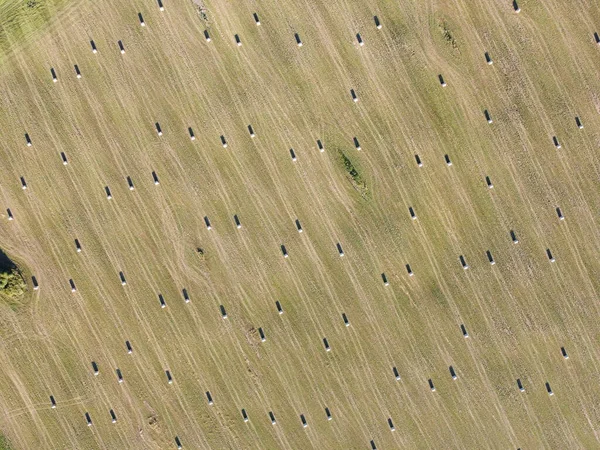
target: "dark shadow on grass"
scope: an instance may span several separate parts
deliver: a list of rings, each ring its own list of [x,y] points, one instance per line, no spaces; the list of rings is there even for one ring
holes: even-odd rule
[[[16,264],[0,249],[0,272],[7,272],[17,268]]]

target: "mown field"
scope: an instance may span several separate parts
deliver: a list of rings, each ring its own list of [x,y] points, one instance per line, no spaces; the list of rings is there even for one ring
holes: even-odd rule
[[[155,0],[113,1],[0,1],[0,248],[19,264],[29,287],[21,304],[0,304],[0,446],[16,449],[165,449],[178,447],[206,449],[599,448],[600,440],[599,216],[600,206],[600,48],[593,35],[600,30],[600,3],[521,0],[516,14],[511,1],[289,1],[163,0],[164,12]]]

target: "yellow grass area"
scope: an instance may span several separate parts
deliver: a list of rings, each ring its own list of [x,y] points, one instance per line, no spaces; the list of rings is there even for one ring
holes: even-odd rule
[[[350,449],[449,448],[471,449],[596,448],[600,446],[599,311],[600,47],[593,38],[600,29],[600,3],[521,0],[516,14],[511,1],[291,1],[163,0],[164,12],[155,0],[23,1],[0,1],[0,248],[19,263],[28,284],[25,301],[0,304],[0,445],[16,449],[176,449],[176,436],[185,449]]]

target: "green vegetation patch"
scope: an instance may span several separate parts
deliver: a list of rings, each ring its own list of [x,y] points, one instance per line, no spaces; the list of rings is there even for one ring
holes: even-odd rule
[[[25,283],[21,274],[17,269],[13,269],[9,271],[0,272],[0,293],[4,296],[11,298],[17,298],[23,295],[25,291],[26,287]]]
[[[347,173],[347,175],[353,186],[363,197],[367,194],[368,190],[366,182],[361,174],[354,164],[346,154],[341,150],[339,152],[342,162]]]
[[[45,28],[48,23],[55,14],[59,7],[67,3],[67,0],[0,0],[0,64],[17,47],[28,41],[38,32]]]
[[[14,309],[22,304],[22,302],[26,289],[26,284],[22,275],[18,267],[7,256],[7,255],[0,250],[0,300]],[[0,450],[3,448],[0,445]]]
[[[5,436],[1,435],[0,436],[0,450],[13,450],[13,448],[10,443],[8,439]]]

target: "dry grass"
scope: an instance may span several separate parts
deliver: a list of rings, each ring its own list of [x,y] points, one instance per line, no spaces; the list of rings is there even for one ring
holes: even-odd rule
[[[22,309],[0,308],[0,428],[15,448],[174,448],[177,435],[186,448],[368,448],[373,438],[379,448],[593,448],[599,445],[600,402],[596,390],[598,379],[599,210],[600,56],[592,36],[600,27],[600,8],[595,2],[521,1],[521,14],[514,14],[510,2],[312,2],[165,1],[164,13],[153,0],[127,2],[71,2],[36,25],[27,38],[0,42],[1,203],[16,219],[0,221],[0,246],[35,275],[41,286]],[[363,196],[339,151],[345,153],[369,190]],[[458,256],[464,255],[471,269],[462,270]],[[471,337],[464,340],[459,325],[465,324]],[[497,265],[488,264],[486,250],[492,251]],[[520,242],[513,245],[508,231],[515,230]],[[90,412],[94,426],[87,428],[84,412]],[[574,116],[581,116],[585,129],[576,128]],[[483,116],[486,108],[495,121],[490,126]],[[549,263],[545,249],[550,248],[557,262]],[[274,301],[280,301],[286,313],[278,315]],[[129,191],[125,177],[131,176],[136,190]],[[459,379],[452,381],[448,366],[454,366]],[[563,147],[555,150],[551,137],[557,136]],[[157,294],[162,294],[168,306],[161,310]],[[566,218],[559,222],[555,207],[560,206]],[[59,81],[53,84],[49,68],[55,68]],[[229,319],[222,320],[219,305],[226,307]],[[118,384],[115,369],[122,371],[125,383]],[[517,390],[516,378],[522,379],[526,393]],[[109,409],[117,413],[117,425],[110,422]],[[101,373],[94,377],[91,362],[96,361]],[[271,425],[268,411],[274,411],[278,425]],[[267,342],[260,342],[258,327],[266,332]],[[56,397],[57,409],[50,409],[49,395]],[[449,86],[441,88],[437,75],[442,74]],[[207,404],[205,392],[210,390],[215,405]],[[548,396],[544,383],[550,382],[555,395]],[[304,414],[310,426],[302,428],[299,414]],[[408,207],[412,205],[419,219],[411,220]],[[366,45],[358,47],[355,34],[360,33]],[[327,422],[324,407],[330,408],[334,419]],[[247,410],[250,421],[244,424],[240,409]],[[168,385],[165,370],[172,373],[175,383]],[[154,123],[159,122],[164,134],[158,138]],[[333,350],[325,353],[324,336]],[[84,76],[75,78],[74,63]],[[486,65],[486,50],[495,63]],[[183,302],[184,287],[192,302]],[[394,365],[403,379],[394,380]]]

